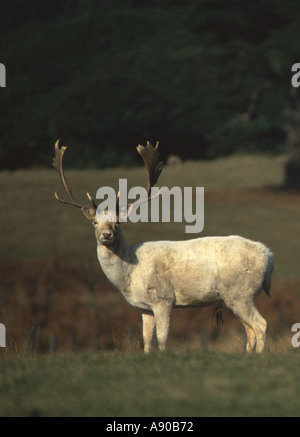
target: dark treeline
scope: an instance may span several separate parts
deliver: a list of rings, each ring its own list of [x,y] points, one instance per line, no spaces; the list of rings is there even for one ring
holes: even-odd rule
[[[277,153],[285,150],[286,134],[285,109],[291,81],[291,65],[300,61],[299,39],[300,27],[300,2],[296,0],[258,0],[252,3],[241,0],[190,0],[83,0],[0,0],[0,62],[6,66],[6,88],[0,88],[0,165],[2,169],[51,165],[54,143],[58,138],[75,150],[68,157],[66,164],[73,167],[129,165],[137,163],[136,144],[159,140],[164,156],[176,154],[183,158],[207,159],[240,151],[252,152]]]

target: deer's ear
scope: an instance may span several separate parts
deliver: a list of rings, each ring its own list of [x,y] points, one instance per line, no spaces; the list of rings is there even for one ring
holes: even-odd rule
[[[96,208],[93,206],[83,206],[81,209],[84,214],[90,221],[94,221],[96,218]]]

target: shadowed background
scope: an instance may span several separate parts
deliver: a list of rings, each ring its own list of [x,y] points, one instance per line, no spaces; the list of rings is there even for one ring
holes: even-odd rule
[[[1,89],[0,126],[0,167],[9,169],[50,165],[49,146],[59,137],[76,151],[69,158],[71,167],[102,167],[121,164],[136,165],[137,161],[133,147],[147,139],[154,142],[159,139],[163,145],[163,155],[177,154],[182,158],[205,159],[240,151],[277,153],[284,151],[286,139],[284,112],[288,100],[292,65],[300,60],[298,38],[300,7],[296,0],[262,0],[246,4],[240,0],[232,0],[229,9],[226,1],[119,0],[55,0],[51,1],[1,0],[0,39],[1,62],[7,67],[7,88]]]

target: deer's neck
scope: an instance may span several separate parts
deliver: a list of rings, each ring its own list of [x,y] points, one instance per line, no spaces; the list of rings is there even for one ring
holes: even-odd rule
[[[110,281],[121,290],[126,290],[130,285],[130,276],[137,262],[134,248],[127,244],[121,230],[119,232],[119,237],[114,244],[107,246],[98,243],[97,251],[98,259],[103,271]]]

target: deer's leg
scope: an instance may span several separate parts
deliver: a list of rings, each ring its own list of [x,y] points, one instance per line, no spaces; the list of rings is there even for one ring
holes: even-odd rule
[[[171,318],[172,306],[168,304],[164,304],[164,305],[161,304],[153,308],[156,326],[156,334],[158,346],[159,350],[165,350],[166,344],[167,339],[169,331]]]
[[[245,322],[242,319],[241,321],[244,326],[246,332],[247,338],[246,351],[248,352],[252,352],[255,350],[256,342],[256,338],[254,330]]]
[[[143,332],[144,350],[145,354],[146,353],[150,352],[152,345],[154,335],[155,331],[155,319],[153,313],[145,311],[142,311]]]
[[[247,336],[248,338],[246,351],[249,352],[254,350],[254,336],[255,335],[256,342],[255,351],[259,353],[263,351],[265,346],[266,337],[267,323],[263,317],[259,313],[254,304],[252,296],[245,300],[237,300],[235,299],[230,302],[226,303],[225,299],[225,303],[234,313],[242,322],[246,328]],[[254,333],[254,335],[252,334],[251,329]]]
[[[255,307],[254,306],[252,318],[254,322],[254,329],[256,337],[256,347],[255,351],[259,353],[263,351],[265,347],[266,338],[267,324],[266,320],[264,319]]]

